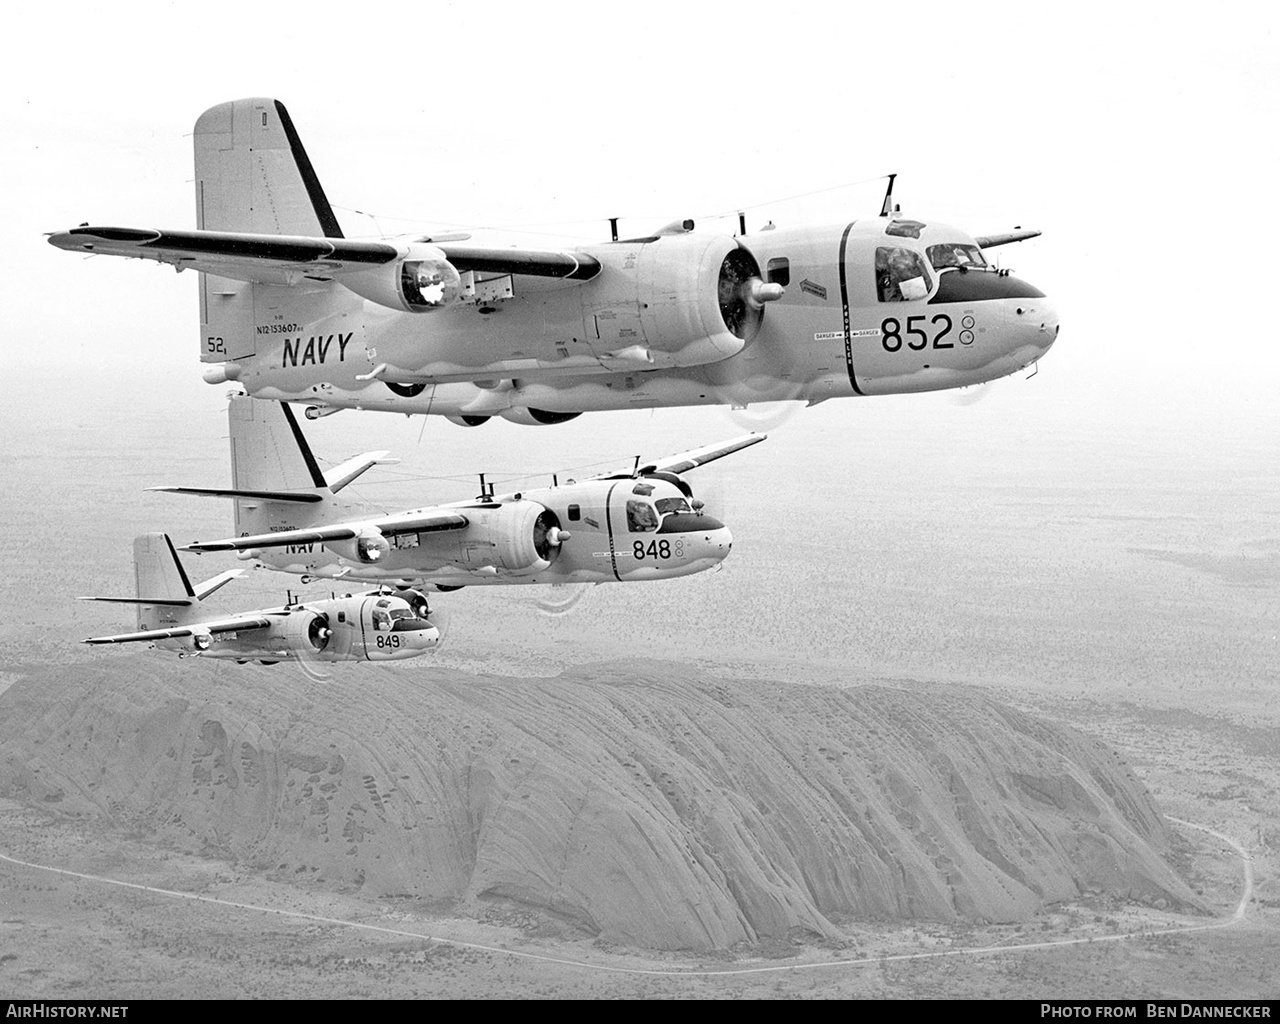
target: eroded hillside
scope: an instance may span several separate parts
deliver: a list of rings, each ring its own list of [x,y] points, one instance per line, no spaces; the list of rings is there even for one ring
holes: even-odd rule
[[[588,665],[550,680],[477,677],[432,666],[352,667],[321,683],[287,667],[229,666],[132,655],[28,674],[11,686],[0,731],[0,792],[70,815],[104,816],[118,826],[285,877],[327,881],[377,894],[411,896],[476,917],[499,915],[565,934],[660,949],[709,949],[797,934],[834,939],[853,920],[1021,921],[1047,904],[1095,891],[1172,907],[1195,909],[1195,898],[1162,859],[1170,841],[1148,793],[1110,750],[1091,738],[1016,711],[969,687],[860,685],[848,689],[696,677],[677,661]]]

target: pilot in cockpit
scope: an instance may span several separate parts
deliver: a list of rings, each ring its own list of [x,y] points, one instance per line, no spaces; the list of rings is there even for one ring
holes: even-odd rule
[[[925,297],[929,289],[929,282],[920,255],[912,250],[899,247],[879,247],[876,251],[876,276],[878,297],[881,302],[915,301]]]

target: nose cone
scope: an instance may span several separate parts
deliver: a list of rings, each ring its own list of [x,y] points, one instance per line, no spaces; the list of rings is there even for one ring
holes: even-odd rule
[[[722,561],[728,555],[732,545],[732,535],[730,530],[722,525],[715,529],[708,531],[706,535],[706,543],[708,551],[708,556],[716,562]]]
[[[414,648],[420,651],[433,649],[440,643],[441,636],[439,629],[434,625],[429,625],[406,634],[412,638],[411,643]]]
[[[732,545],[732,536],[730,530],[722,524],[708,516],[702,517],[705,526],[695,532],[686,532],[680,542],[683,546],[682,564],[679,571],[682,575],[691,572],[699,572],[714,567],[725,559],[729,553]]]
[[[1040,296],[1033,299],[1018,300],[1013,307],[1013,321],[1021,328],[1019,333],[1026,342],[1039,349],[1042,356],[1053,345],[1057,338],[1060,326],[1057,308],[1046,296]]]

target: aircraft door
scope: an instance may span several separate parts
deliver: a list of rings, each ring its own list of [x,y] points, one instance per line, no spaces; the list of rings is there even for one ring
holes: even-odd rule
[[[384,597],[375,596],[367,599],[361,604],[360,615],[364,649],[365,660],[381,660],[409,650],[405,634],[393,631],[392,602]]]
[[[609,500],[609,513],[614,574],[617,579],[623,580],[643,569],[660,569],[666,566],[675,554],[670,539],[658,536],[660,517],[652,499],[654,485],[642,479],[632,481],[623,481],[612,489]]]

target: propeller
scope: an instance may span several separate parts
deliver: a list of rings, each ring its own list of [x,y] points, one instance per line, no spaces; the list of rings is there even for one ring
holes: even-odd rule
[[[991,393],[992,387],[992,382],[986,382],[981,384],[973,385],[952,391],[949,396],[952,403],[958,406],[971,406],[976,404]]]
[[[759,266],[752,253],[740,246],[726,255],[719,272],[718,293],[720,312],[729,331],[738,338],[749,340],[759,326],[765,303],[781,298],[784,292],[782,285],[775,283],[766,283],[761,277]]]
[[[316,614],[308,626],[307,638],[312,648],[316,651],[324,650],[332,634],[327,614]]]

